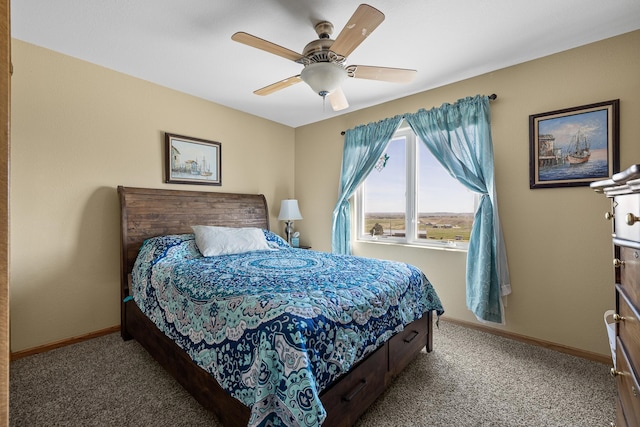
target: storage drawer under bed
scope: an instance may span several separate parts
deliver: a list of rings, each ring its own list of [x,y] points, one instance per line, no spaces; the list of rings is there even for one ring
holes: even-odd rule
[[[394,368],[390,375],[395,376],[401,372],[415,357],[416,353],[427,345],[430,331],[428,331],[428,317],[432,313],[425,313],[421,318],[408,325],[405,329],[394,336],[389,342],[389,366]]]
[[[376,399],[385,390],[385,374],[388,363],[388,341],[355,367],[347,379],[334,385],[321,395],[321,400],[325,408],[332,408],[322,426],[352,426],[357,419]]]

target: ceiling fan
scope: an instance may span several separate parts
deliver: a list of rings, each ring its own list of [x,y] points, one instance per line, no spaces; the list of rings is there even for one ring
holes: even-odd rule
[[[254,91],[255,94],[264,96],[298,83],[304,81],[318,94],[324,98],[328,97],[334,111],[346,109],[349,105],[341,86],[347,77],[402,83],[407,83],[413,80],[417,70],[358,65],[345,65],[346,58],[384,21],[384,13],[366,4],[361,4],[356,10],[335,40],[330,38],[334,28],[330,22],[322,21],[314,26],[319,38],[308,43],[301,54],[244,32],[236,32],[231,38],[235,41],[248,45],[302,64],[304,67],[300,74],[285,79]]]

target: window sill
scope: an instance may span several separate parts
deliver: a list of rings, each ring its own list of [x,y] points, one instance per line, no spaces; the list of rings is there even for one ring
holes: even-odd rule
[[[377,245],[398,246],[431,250],[449,251],[456,252],[462,252],[466,253],[468,250],[468,245],[465,245],[464,247],[453,245],[447,243],[439,244],[425,244],[409,243],[397,241],[383,240],[356,239],[355,242],[357,244],[372,244]]]

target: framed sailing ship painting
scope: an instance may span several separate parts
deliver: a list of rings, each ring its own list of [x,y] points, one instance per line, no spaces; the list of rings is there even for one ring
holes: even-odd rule
[[[173,134],[165,132],[165,183],[216,185],[221,185],[221,143],[202,139]]]
[[[619,99],[537,114],[529,116],[530,138],[530,189],[560,187],[588,186],[591,182],[607,178],[619,171]]]

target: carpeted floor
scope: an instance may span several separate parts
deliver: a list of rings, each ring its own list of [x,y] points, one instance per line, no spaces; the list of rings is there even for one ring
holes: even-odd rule
[[[608,426],[615,417],[615,384],[609,373],[608,366],[441,321],[434,334],[434,352],[420,354],[394,383],[358,421],[356,427],[481,426]],[[117,333],[15,361],[10,364],[10,426],[221,426],[215,417],[206,411],[171,378],[155,362],[135,341],[123,342]]]

